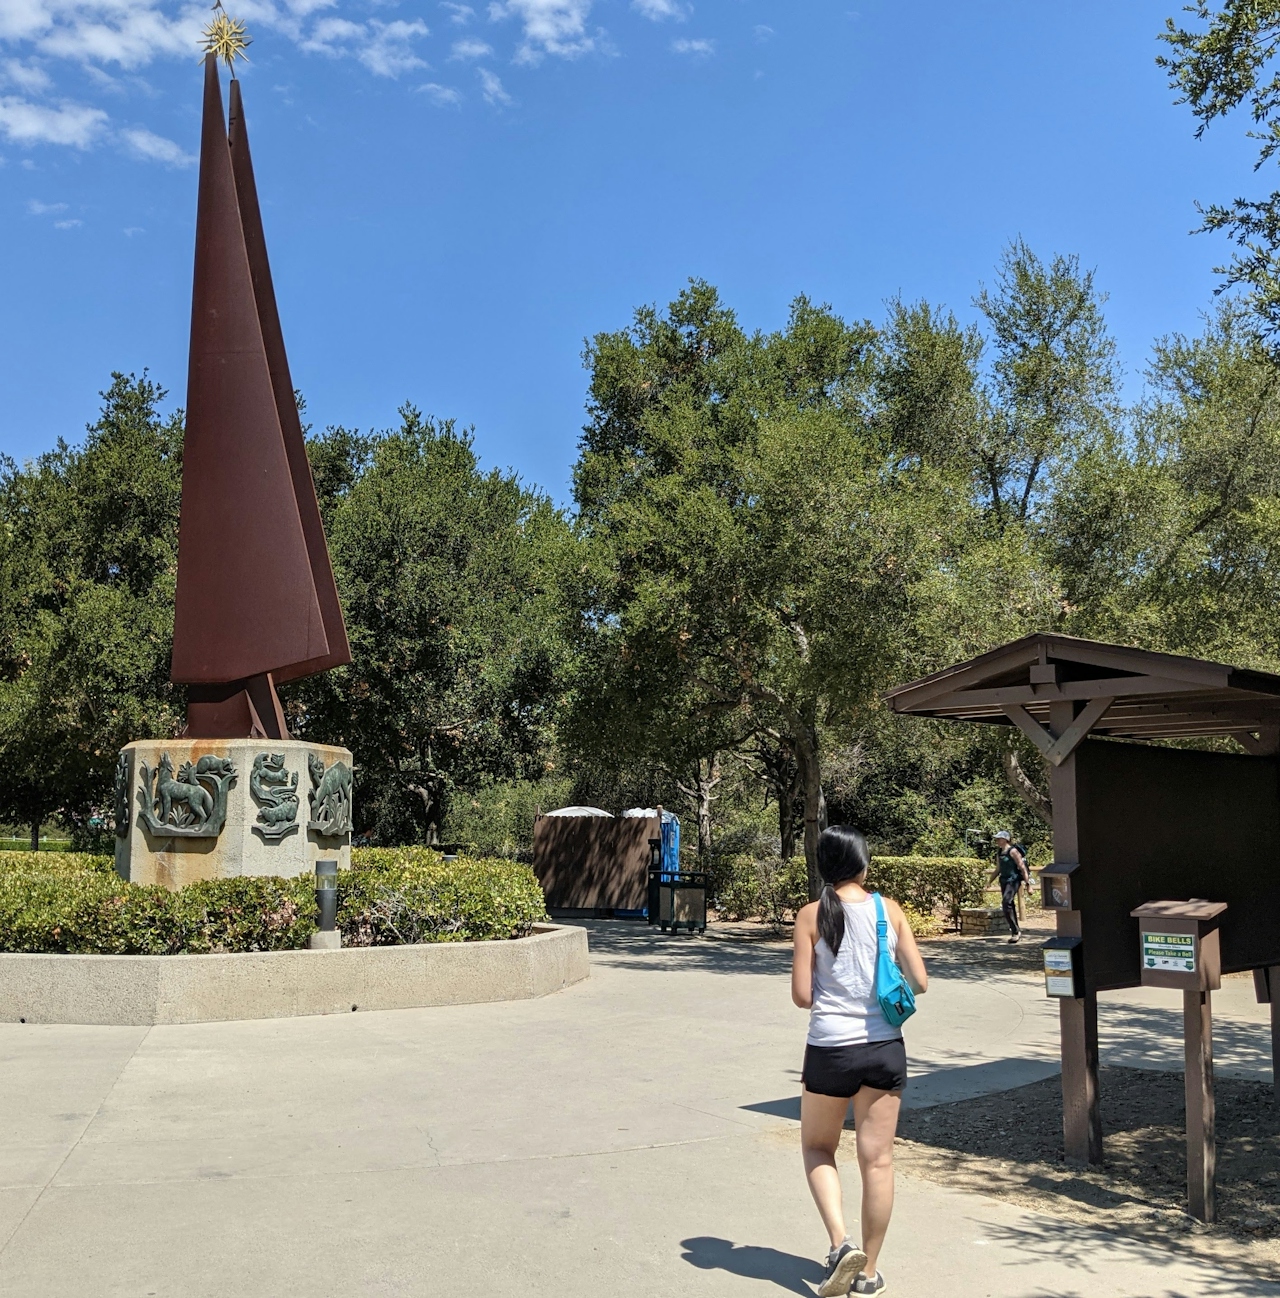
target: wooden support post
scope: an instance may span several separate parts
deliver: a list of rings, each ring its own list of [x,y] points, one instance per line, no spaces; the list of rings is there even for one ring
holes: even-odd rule
[[[1090,989],[1082,999],[1065,999],[1059,1000],[1062,1061],[1064,1150],[1067,1161],[1077,1164],[1100,1164],[1102,1160],[1102,1133],[1098,1087],[1097,993]]]
[[[1185,1083],[1188,1194],[1188,1205],[1191,1215],[1208,1224],[1216,1220],[1216,1146],[1212,1046],[1211,992],[1186,990],[1184,996]]]
[[[1268,1005],[1271,1030],[1271,1046],[1273,1077],[1273,1094],[1275,1106],[1280,1110],[1280,966],[1254,968],[1253,973],[1257,1003]]]
[[[1086,943],[1083,952],[1086,994],[1082,999],[1064,999],[1059,1002],[1062,1076],[1064,1153],[1069,1161],[1079,1164],[1100,1164],[1104,1153],[1098,1080],[1097,996],[1089,972],[1089,951]],[[1050,765],[1050,789],[1053,808],[1054,861],[1058,866],[1079,863],[1075,755],[1073,751],[1058,765]],[[1055,739],[1067,732],[1075,722],[1075,705],[1069,702],[1050,705],[1050,733]],[[1078,910],[1057,912],[1057,931],[1060,936],[1082,936],[1082,916]]]
[[[1272,996],[1270,1002],[1270,1016],[1273,1070],[1273,1091],[1275,1104],[1280,1110],[1280,994]],[[1272,967],[1267,970],[1269,985],[1280,993],[1280,967]]]
[[[1258,991],[1258,1001],[1268,1003],[1270,1015],[1274,1102],[1280,1110],[1280,965],[1267,968],[1254,970],[1255,986]]]

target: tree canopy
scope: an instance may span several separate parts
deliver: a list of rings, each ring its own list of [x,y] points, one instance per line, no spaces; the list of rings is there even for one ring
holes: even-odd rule
[[[1280,409],[1275,358],[1246,304],[1222,302],[1198,335],[1157,340],[1139,400],[1121,400],[1102,293],[1074,257],[1040,255],[1015,240],[964,320],[943,304],[891,302],[880,321],[852,320],[800,296],[776,332],[748,331],[712,285],[693,280],[666,308],[640,307],[629,324],[587,342],[587,417],[574,470],[571,512],[509,473],[481,466],[473,433],[404,406],[398,426],[382,432],[312,431],[307,444],[354,654],[351,665],[286,687],[287,718],[298,735],[349,745],[355,756],[357,833],[385,843],[481,836],[508,851],[526,842],[534,810],[557,803],[676,804],[692,813],[702,854],[742,846],[789,856],[801,838],[811,873],[817,835],[827,818],[859,822],[881,850],[952,854],[999,821],[1033,845],[1047,834],[1042,760],[1016,732],[894,717],[880,703],[881,690],[1037,628],[1279,669]],[[85,438],[0,476],[0,820],[31,826],[56,815],[83,839],[108,810],[116,750],[130,739],[178,732],[183,702],[168,681],[183,420],[151,378],[116,375]]]
[[[1280,143],[1280,0],[1196,0],[1183,8],[1203,27],[1183,27],[1170,17],[1161,38],[1173,52],[1159,56],[1156,62],[1168,72],[1170,85],[1178,94],[1177,104],[1188,104],[1199,123],[1195,133],[1200,139],[1211,123],[1244,105],[1254,127],[1247,135],[1259,144],[1255,172],[1273,160]],[[1217,268],[1228,286],[1241,286],[1264,335],[1274,341],[1280,333],[1280,189],[1262,198],[1238,197],[1228,204],[1213,203],[1201,208],[1204,230],[1224,232],[1239,247],[1228,265]]]

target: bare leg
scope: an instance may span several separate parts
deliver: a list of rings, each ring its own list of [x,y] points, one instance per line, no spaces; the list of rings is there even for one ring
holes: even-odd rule
[[[841,1186],[835,1158],[848,1106],[848,1099],[811,1093],[802,1088],[801,1107],[801,1140],[805,1172],[811,1193],[829,1234],[832,1248],[837,1248],[846,1236]]]
[[[867,1255],[866,1275],[875,1276],[878,1257],[889,1225],[894,1199],[893,1146],[900,1105],[900,1094],[863,1086],[853,1097],[856,1131],[857,1154],[863,1187],[860,1215],[862,1232],[862,1246]]]

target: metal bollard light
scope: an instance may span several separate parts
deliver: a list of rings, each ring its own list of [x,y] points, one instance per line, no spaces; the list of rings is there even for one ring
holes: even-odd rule
[[[334,860],[318,860],[315,866],[315,894],[317,906],[319,932],[312,936],[310,943],[313,949],[337,949],[342,943],[336,928],[338,896],[338,862]]]

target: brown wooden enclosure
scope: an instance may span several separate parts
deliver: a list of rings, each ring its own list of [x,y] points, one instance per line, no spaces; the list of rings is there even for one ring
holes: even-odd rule
[[[1280,675],[1049,634],[1035,634],[887,693],[887,703],[898,713],[1015,726],[1033,742],[1049,766],[1055,864],[1067,877],[1068,908],[1056,910],[1059,936],[1081,938],[1085,996],[1061,1001],[1065,1137],[1068,1157],[1083,1161],[1101,1160],[1101,1129],[1097,1095],[1097,992],[1140,984],[1138,921],[1129,913],[1146,902],[1195,897],[1229,904],[1219,931],[1222,971],[1232,972],[1280,965]],[[1245,752],[1184,750],[1130,742],[1098,742],[1098,736],[1129,741],[1230,736]]]
[[[549,911],[641,910],[646,906],[650,840],[661,836],[660,822],[657,817],[543,816],[535,819],[533,839],[534,870],[545,893]]]

